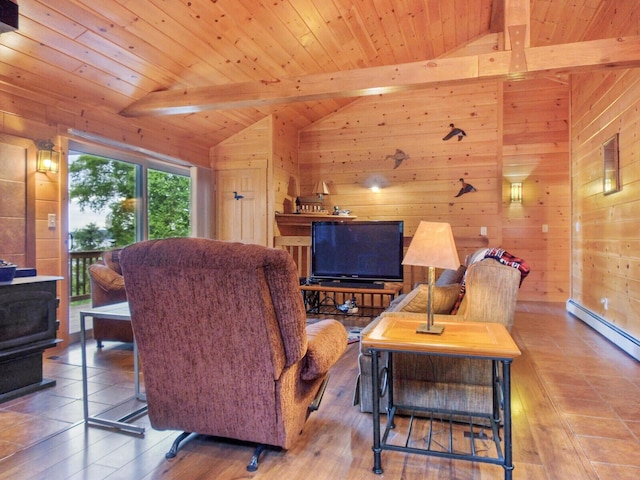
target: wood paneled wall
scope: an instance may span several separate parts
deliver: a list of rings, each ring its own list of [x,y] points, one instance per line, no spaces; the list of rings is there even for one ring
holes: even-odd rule
[[[412,236],[420,220],[450,222],[457,239],[460,259],[482,246],[501,247],[531,263],[534,272],[523,284],[518,298],[525,300],[564,301],[568,298],[569,272],[569,249],[566,224],[569,215],[568,86],[543,82],[525,82],[517,86],[507,86],[503,101],[503,86],[494,82],[475,85],[455,86],[361,99],[301,132],[299,154],[301,195],[310,195],[314,182],[320,179],[328,183],[330,194],[325,202],[349,210],[360,219],[401,219],[405,221],[405,236]],[[503,168],[503,141],[510,174],[522,168],[527,168],[531,184],[521,209],[512,209],[508,204],[508,185]],[[468,133],[461,142],[455,139],[443,141],[451,122]],[[460,186],[459,177],[476,187],[477,191],[455,198]],[[398,148],[410,156],[395,169],[392,157]],[[369,189],[375,182],[383,188],[377,194]],[[542,224],[549,225],[550,234],[542,234]],[[487,227],[486,237],[481,235],[481,227]]]
[[[27,179],[27,150],[25,146],[17,145],[3,134],[0,138],[0,259],[21,266],[27,266],[33,262],[33,257],[28,250],[27,240],[29,231],[33,232],[33,203],[32,194],[29,190]]]
[[[502,152],[503,172],[503,247],[527,260],[532,270],[521,290],[519,299],[526,300],[565,301],[569,295],[570,257],[570,199],[571,193],[569,151],[569,85],[544,79],[504,83],[503,148]],[[523,203],[510,203],[510,182],[523,182]]]
[[[63,240],[66,236],[66,221],[62,220],[60,177],[67,174],[64,164],[60,172],[47,174],[36,172],[36,146],[31,140],[0,132],[1,152],[11,151],[15,155],[3,155],[3,173],[9,175],[13,181],[0,183],[0,202],[8,214],[2,224],[6,231],[0,236],[1,243],[0,250],[8,254],[0,255],[22,267],[36,268],[39,275],[61,276],[67,278],[66,259],[66,245],[63,250]],[[68,340],[68,286],[66,281],[60,281],[58,285],[58,295],[61,300],[58,312],[60,323],[58,337],[64,341],[59,348],[63,348]],[[48,214],[56,214],[56,227],[48,227]],[[41,124],[36,132],[47,134],[47,126]],[[14,185],[22,181],[22,185]]]
[[[320,178],[328,184],[330,194],[325,202],[353,212],[360,219],[404,219],[406,236],[412,236],[420,220],[447,221],[452,224],[456,237],[480,236],[480,226],[488,226],[488,236],[495,242],[500,243],[499,216],[501,185],[496,167],[496,153],[498,149],[497,98],[498,92],[495,82],[476,86],[460,86],[362,99],[306,129],[300,133],[300,175],[303,195],[309,195],[314,182]],[[468,134],[461,142],[454,138],[443,142],[443,138],[450,130],[450,122],[463,129]],[[455,199],[461,176],[478,190]],[[409,156],[395,169],[392,157],[398,148]],[[378,193],[369,190],[374,184],[382,187]]]
[[[281,118],[277,115],[273,115],[273,187],[273,203],[275,210],[284,213],[292,213],[295,209],[295,198],[300,195],[298,161],[298,130],[292,125]],[[275,236],[280,235],[276,225]]]
[[[65,280],[58,283],[59,302],[58,317],[61,322],[58,337],[66,341],[60,347],[65,347],[68,336],[68,282],[66,243],[68,232],[66,217],[66,165],[62,165],[59,174],[44,174],[35,172],[35,140],[50,139],[65,152],[67,129],[72,128],[180,158],[198,165],[207,165],[209,146],[195,141],[184,141],[174,132],[170,132],[160,127],[156,130],[148,127],[152,122],[134,122],[96,108],[87,110],[71,99],[58,107],[48,105],[48,99],[40,95],[22,96],[20,90],[5,84],[0,89],[0,134],[3,138],[12,137],[16,139],[15,143],[28,149],[27,185],[32,185],[33,195],[34,226],[27,239],[27,249],[31,249],[34,262],[39,274],[64,276]],[[47,226],[47,217],[49,213],[57,214],[57,227],[53,230]]]
[[[285,211],[291,212],[296,198],[299,194],[298,159],[298,133],[295,127],[274,114],[269,116],[211,149],[210,156],[212,171],[223,169],[239,169],[257,167],[267,169],[267,198],[263,206],[265,211],[267,238],[271,239],[280,234],[274,219],[275,211]],[[225,211],[217,213],[223,215]]]
[[[640,338],[640,232],[640,197],[638,193],[640,186],[640,69],[578,75],[572,79],[572,154],[573,208],[572,276],[571,299],[636,338]],[[619,133],[620,174],[622,187],[620,192],[604,196],[603,191],[603,164],[601,144],[615,133]]]
[[[216,191],[212,225],[215,225],[214,238],[239,241],[247,241],[247,239],[238,237],[238,232],[253,231],[251,242],[266,244],[273,238],[273,222],[268,220],[273,218],[273,181],[272,166],[273,146],[272,135],[273,129],[271,117],[266,117],[217,145],[210,150],[210,161],[212,173],[212,182]],[[243,185],[241,170],[249,169],[255,172],[249,175],[256,181],[261,182],[260,176],[265,179],[267,184],[257,188],[267,193],[264,201],[257,199],[250,203],[244,202],[233,207],[235,211],[229,211],[228,204],[222,195],[231,195],[231,192],[224,192],[222,186],[218,184],[218,172],[224,170],[233,177],[237,172],[239,175],[237,181],[238,185]],[[239,186],[239,194],[245,196],[246,192]],[[254,225],[257,219],[262,219],[264,224]],[[259,176],[255,176],[259,170]]]

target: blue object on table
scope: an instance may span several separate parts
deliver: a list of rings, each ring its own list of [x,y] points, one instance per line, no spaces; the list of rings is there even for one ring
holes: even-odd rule
[[[29,277],[36,276],[37,276],[37,272],[35,268],[25,267],[23,268],[17,268],[15,274],[15,278]]]

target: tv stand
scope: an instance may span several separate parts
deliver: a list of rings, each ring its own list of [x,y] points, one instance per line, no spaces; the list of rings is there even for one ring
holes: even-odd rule
[[[371,282],[349,281],[338,280],[336,281],[320,281],[319,284],[320,286],[329,287],[335,287],[357,289],[385,289],[385,284],[382,282]]]
[[[358,308],[358,313],[351,315],[366,316],[373,316],[387,308],[390,303],[401,291],[403,287],[403,283],[382,283],[378,284],[357,282],[352,282],[347,285],[342,282],[331,281],[318,284],[301,285],[300,288],[302,292],[307,313],[334,315],[342,315],[346,314],[337,308],[347,301],[354,299]]]

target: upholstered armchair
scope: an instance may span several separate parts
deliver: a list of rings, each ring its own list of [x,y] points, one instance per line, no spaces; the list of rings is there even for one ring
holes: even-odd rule
[[[104,251],[99,261],[89,267],[92,307],[96,307],[124,302],[127,300],[125,287],[119,260],[120,249]],[[93,322],[93,336],[97,343],[98,348],[103,348],[103,341],[133,342],[133,335],[130,322],[94,317]]]
[[[260,453],[266,445],[289,449],[297,439],[310,412],[317,407],[328,378],[329,370],[347,348],[347,333],[337,320],[324,320],[308,326],[295,263],[287,251],[254,245],[226,242],[200,238],[175,238],[137,243],[121,251],[121,261],[132,318],[132,324],[142,363],[150,422],[154,429],[185,430],[174,443],[166,458],[175,456],[180,444],[191,432],[259,444],[247,468],[255,471]]]
[[[394,401],[399,404],[415,405],[427,408],[446,408],[463,411],[472,411],[486,414],[493,412],[492,389],[494,376],[491,361],[411,354],[395,354],[394,359]],[[487,258],[470,265],[466,271],[465,294],[456,315],[435,314],[435,323],[446,321],[464,322],[466,321],[503,323],[510,331],[513,324],[521,273],[515,268],[501,264],[496,260]],[[368,412],[372,411],[371,372],[371,354],[361,349],[359,360],[360,375],[359,388],[360,411]],[[425,313],[395,311],[384,314],[425,318]],[[363,336],[376,326],[379,317],[362,330]],[[385,398],[381,406],[383,410],[386,403]]]

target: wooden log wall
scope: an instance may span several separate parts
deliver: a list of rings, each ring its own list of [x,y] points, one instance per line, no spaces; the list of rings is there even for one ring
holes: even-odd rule
[[[572,137],[573,225],[571,298],[577,303],[636,338],[640,340],[640,231],[638,227],[640,220],[640,79],[640,68],[579,75],[572,79]],[[608,195],[603,195],[603,170],[602,143],[615,134],[619,134],[619,146],[621,191]]]
[[[405,236],[412,236],[420,220],[451,223],[461,259],[482,246],[501,247],[531,263],[536,273],[524,282],[518,297],[523,300],[546,301],[565,301],[568,296],[568,242],[553,243],[558,248],[549,261],[547,242],[541,231],[544,222],[561,238],[562,224],[556,217],[569,217],[568,132],[566,123],[568,116],[568,91],[561,100],[541,101],[555,87],[547,85],[548,91],[540,90],[541,83],[530,84],[531,93],[522,90],[508,97],[512,107],[503,102],[502,84],[490,82],[474,85],[456,86],[361,99],[301,132],[299,154],[301,193],[309,196],[315,180],[325,180],[331,193],[325,202],[351,211],[359,220],[376,219],[401,219],[405,221]],[[504,147],[509,162],[529,164],[536,170],[528,198],[534,202],[529,209],[512,210],[506,207],[508,190],[503,170],[503,141],[511,142]],[[455,138],[444,142],[450,122],[463,129],[467,135],[460,141]],[[459,177],[472,185],[478,190],[455,198],[460,188]],[[409,156],[394,169],[396,148]],[[509,122],[503,128],[503,109],[518,109],[522,114],[505,115]],[[542,94],[537,108],[524,100]],[[535,112],[536,121],[527,125],[527,118]],[[374,183],[382,187],[377,193],[369,189]],[[486,227],[486,235],[481,235],[481,227]],[[526,141],[519,150],[519,141]],[[549,202],[550,195],[558,198]],[[557,186],[564,180],[564,188]]]

